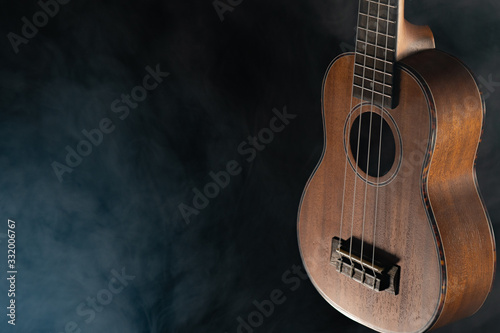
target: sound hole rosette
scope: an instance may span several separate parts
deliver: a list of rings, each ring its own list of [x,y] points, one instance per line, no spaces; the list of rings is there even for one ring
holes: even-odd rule
[[[402,153],[403,145],[401,135],[398,127],[393,117],[388,111],[370,103],[364,103],[356,106],[349,114],[346,119],[344,127],[344,150],[351,169],[362,180],[372,186],[385,186],[394,180],[400,170],[402,162]],[[394,160],[389,170],[383,175],[379,177],[373,176],[365,171],[366,165],[362,168],[356,161],[355,150],[351,149],[351,134],[357,135],[360,126],[353,126],[358,118],[362,116],[367,117],[371,112],[385,122],[384,130],[389,128],[394,139]],[[370,165],[379,163],[377,158],[375,161],[370,161]],[[364,127],[362,120],[361,127]],[[377,122],[378,126],[380,126],[380,122]],[[378,147],[378,142],[375,143]]]

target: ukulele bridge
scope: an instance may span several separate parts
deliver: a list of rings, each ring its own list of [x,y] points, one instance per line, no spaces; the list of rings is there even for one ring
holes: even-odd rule
[[[372,253],[368,251],[362,257],[359,251],[359,244],[353,239],[353,246],[350,239],[345,241],[335,236],[332,240],[332,247],[330,263],[335,266],[337,271],[369,288],[378,292],[385,291],[397,295],[399,291],[400,268],[396,265],[390,265],[382,263],[371,258]],[[370,247],[365,245],[368,250]]]

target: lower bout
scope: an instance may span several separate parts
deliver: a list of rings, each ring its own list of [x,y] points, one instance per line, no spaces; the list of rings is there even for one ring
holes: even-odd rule
[[[376,252],[385,256],[376,255],[377,261],[383,266],[394,265],[400,267],[399,284],[397,295],[388,290],[376,291],[371,288],[370,283],[363,283],[343,272],[332,261],[332,255],[336,249],[332,239],[339,236],[340,224],[330,217],[341,214],[335,210],[307,208],[302,210],[299,226],[299,238],[303,260],[312,282],[321,294],[334,308],[355,321],[380,332],[422,332],[430,328],[439,315],[442,298],[441,289],[442,284],[438,252],[430,223],[426,215],[418,190],[414,190],[416,200],[410,205],[399,196],[394,196],[391,201],[395,208],[380,215],[390,227],[381,229],[377,235]],[[313,198],[317,198],[322,189],[314,188],[315,180],[309,185],[312,185],[304,199],[304,205],[312,205]],[[353,234],[355,238],[362,239],[362,227],[357,228],[354,222]],[[351,238],[350,230],[344,229],[343,239]],[[408,219],[402,219],[402,215],[410,215]],[[374,244],[367,240],[365,245],[369,246]],[[385,187],[386,191],[390,192],[389,187]],[[319,173],[323,174],[320,167]]]

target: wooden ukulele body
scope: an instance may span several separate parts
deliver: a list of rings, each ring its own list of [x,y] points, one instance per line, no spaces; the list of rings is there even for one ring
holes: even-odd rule
[[[352,83],[354,55],[348,54],[340,55],[331,65],[325,77],[323,97],[324,150],[321,158],[303,193],[298,220],[298,237],[302,259],[313,284],[330,304],[345,315],[375,330],[382,332],[423,332],[475,313],[483,303],[492,286],[495,269],[496,256],[494,239],[490,221],[479,193],[475,173],[475,158],[482,131],[484,111],[481,95],[469,70],[456,59],[440,51],[427,50],[410,56],[398,63],[398,105],[393,109],[382,109],[352,96]],[[386,175],[378,179],[368,175],[357,167],[349,142],[353,120],[361,112],[373,112],[382,116],[392,132],[395,144],[394,164]],[[361,239],[365,249],[375,247],[375,258],[399,267],[399,289],[396,294],[386,291],[377,291],[339,272],[332,262],[332,237]]]

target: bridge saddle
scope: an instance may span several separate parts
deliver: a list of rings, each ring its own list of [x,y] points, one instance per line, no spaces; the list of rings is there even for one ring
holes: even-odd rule
[[[351,239],[343,240],[335,236],[332,240],[332,247],[330,263],[335,266],[337,271],[350,278],[377,292],[384,291],[397,295],[399,291],[400,267],[396,265],[385,264],[371,259],[371,246],[364,245],[367,250],[361,258],[359,247],[359,241],[354,239],[352,243],[357,245],[347,247],[346,245],[351,243]]]

